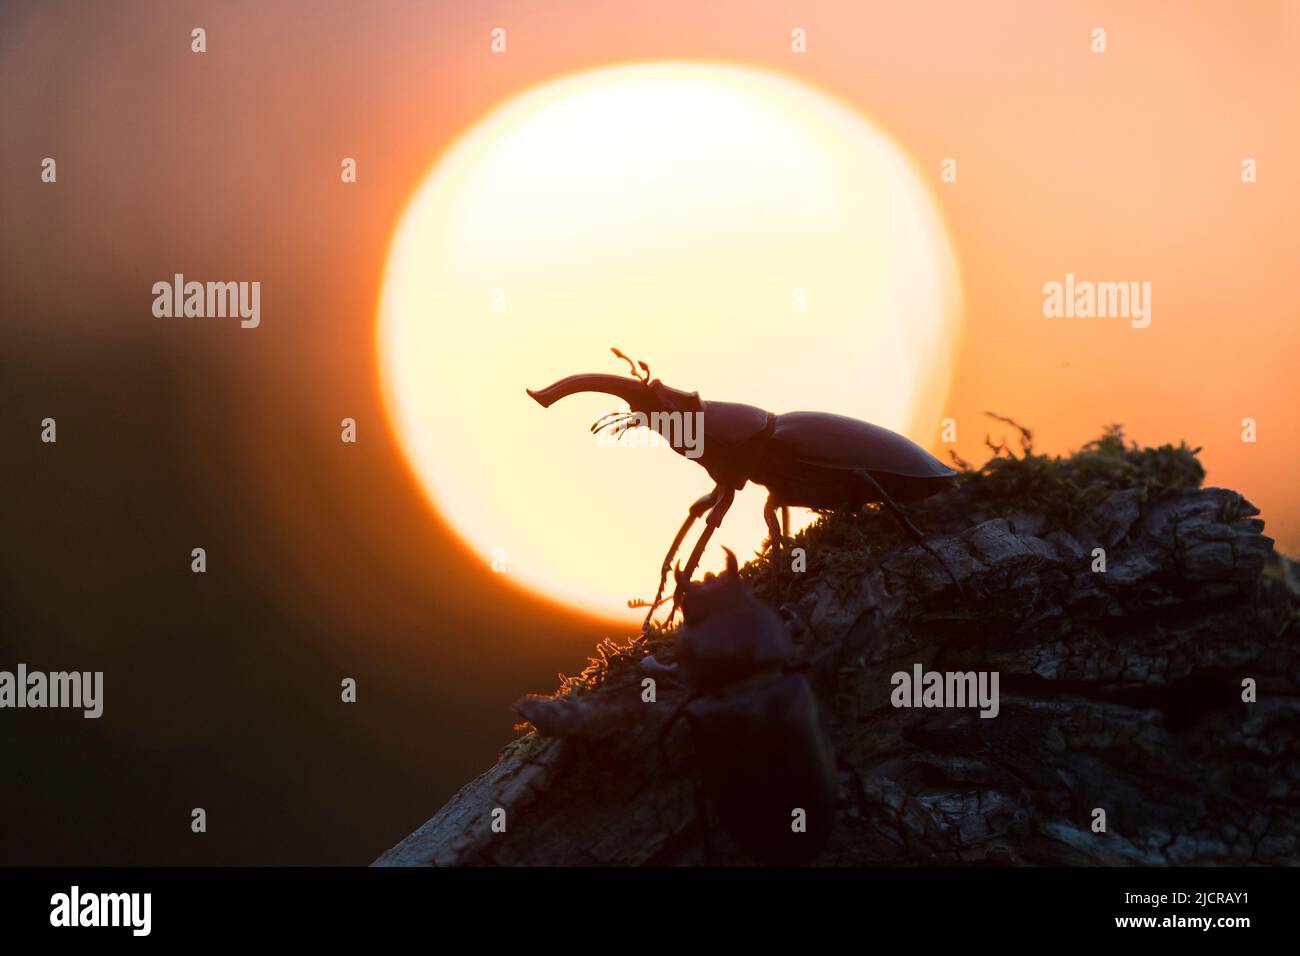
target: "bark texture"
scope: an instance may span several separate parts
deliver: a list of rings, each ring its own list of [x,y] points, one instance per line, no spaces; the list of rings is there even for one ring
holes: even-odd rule
[[[786,587],[804,623],[797,639],[836,751],[853,769],[841,770],[839,816],[820,865],[1031,864],[1295,864],[1300,857],[1300,711],[1296,565],[1275,554],[1255,509],[1234,490],[1196,487],[1200,480],[1153,483],[1130,471],[1091,481],[1093,463],[1065,474],[1075,494],[1064,511],[1014,482],[1014,506],[994,508],[989,490],[995,480],[1023,479],[1035,457],[1027,450],[1000,474],[986,466],[951,492],[919,504],[914,513],[932,550],[900,541],[870,553],[829,549],[848,532],[807,536],[808,572]],[[684,721],[660,743],[661,729],[686,692],[669,680],[658,680],[656,702],[643,702],[644,654],[671,661],[670,632],[621,646],[605,643],[588,671],[552,697],[525,697],[515,708],[534,728],[415,832],[376,861],[377,865],[659,865],[748,863],[699,799],[699,774]],[[891,675],[920,663],[926,670],[999,672],[1000,711],[984,720],[975,709],[905,709],[891,705]],[[758,594],[777,593],[769,570],[749,572]],[[1106,832],[1093,832],[1095,808],[1106,811]],[[493,832],[493,811],[505,810],[506,832]],[[1095,548],[1105,549],[1106,572],[1094,572]],[[1246,678],[1255,681],[1256,701],[1242,700]]]

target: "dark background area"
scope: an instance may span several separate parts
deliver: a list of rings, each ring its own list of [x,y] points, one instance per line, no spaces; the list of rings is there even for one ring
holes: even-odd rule
[[[443,49],[479,32],[478,22],[450,30],[435,8],[392,19],[382,35],[366,36],[344,13],[278,6],[257,22],[255,5],[4,4],[0,13],[0,564],[0,669],[104,671],[104,716],[94,721],[68,710],[5,710],[0,718],[0,864],[365,864],[429,817],[460,786],[489,767],[517,719],[508,705],[524,692],[553,690],[609,629],[526,595],[495,575],[442,525],[398,452],[380,399],[373,345],[376,304],[389,235],[407,197],[451,134],[501,94],[499,81],[451,95]],[[236,320],[155,319],[151,285],[178,272],[197,280],[261,281],[262,327],[242,330]],[[382,77],[352,70],[361,44],[393,70]],[[360,182],[347,188],[338,180],[341,156],[359,158]],[[188,31],[197,22],[209,29],[209,54],[191,54]],[[341,418],[358,420],[358,444],[340,442]],[[58,159],[58,183],[40,182],[42,157]],[[207,549],[208,572],[190,573],[192,548]],[[342,678],[358,680],[358,703],[340,701]],[[56,418],[58,443],[42,444],[40,421]],[[414,101],[428,106],[418,128],[402,120]],[[194,807],[207,810],[208,833],[190,832]],[[421,40],[394,35],[420,22]],[[404,100],[390,90],[417,75]]]
[[[271,405],[260,414],[240,410],[228,372],[199,354],[139,346],[128,351],[53,349],[1,365],[4,529],[0,558],[0,668],[104,670],[104,716],[94,721],[68,710],[9,710],[3,715],[0,862],[26,864],[363,864],[427,818],[456,788],[490,765],[495,750],[512,736],[510,702],[525,691],[554,689],[556,667],[576,668],[603,630],[510,593],[440,528],[393,457],[376,440],[343,446],[331,421],[307,424],[296,409]],[[312,531],[306,549],[331,564],[329,600],[322,600],[310,579],[321,570],[273,544],[274,530],[260,525],[251,482],[283,482],[305,494],[299,520]],[[372,542],[365,514],[319,504],[323,482],[397,505],[379,509],[422,556],[418,575],[396,573]],[[238,450],[253,432],[275,441],[279,460],[242,461]],[[58,443],[40,443],[38,422],[48,414],[58,420]],[[208,572],[190,572],[190,549],[207,548]],[[357,679],[358,703],[340,702],[340,680]],[[208,833],[190,833],[192,808],[208,811]]]

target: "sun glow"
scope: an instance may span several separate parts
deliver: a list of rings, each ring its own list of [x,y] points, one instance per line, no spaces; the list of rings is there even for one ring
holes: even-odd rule
[[[778,412],[803,409],[841,412],[899,430],[927,446],[936,435],[961,329],[956,261],[938,207],[912,163],[889,138],[848,107],[813,87],[764,71],[725,65],[653,63],[595,70],[550,82],[514,97],[466,132],[434,167],[408,204],[391,244],[380,302],[377,347],[386,405],[407,458],[438,511],[483,561],[526,589],[600,616],[631,620],[625,599],[652,595],[661,559],[689,504],[713,486],[702,468],[644,440],[604,448],[587,430],[591,421],[622,404],[607,396],[575,395],[544,411],[523,392],[576,372],[628,372],[608,351],[612,345],[649,364],[655,378],[710,399],[746,402]],[[745,558],[763,542],[762,488],[742,491],[706,554],[701,570],[720,568],[724,544]]]

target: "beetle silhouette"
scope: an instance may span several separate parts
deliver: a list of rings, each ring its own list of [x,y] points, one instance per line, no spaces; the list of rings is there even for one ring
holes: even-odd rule
[[[665,667],[649,655],[641,664],[643,671],[671,677],[685,686],[689,695],[666,721],[659,739],[665,738],[679,717],[686,717],[707,803],[699,805],[706,855],[708,851],[708,807],[710,803],[726,831],[746,853],[762,863],[790,865],[812,861],[825,846],[835,822],[837,796],[836,755],[822,725],[817,699],[809,679],[793,661],[797,651],[786,624],[773,607],[756,599],[740,579],[735,554],[726,548],[726,571],[691,583],[678,570],[677,583],[684,623],[674,646],[676,663]]]
[[[653,601],[630,601],[629,607],[649,607],[644,626],[648,628],[663,595],[665,582],[681,544],[696,521],[707,514],[706,525],[688,560],[683,578],[689,582],[711,537],[732,504],[736,492],[751,481],[769,489],[764,515],[770,537],[768,546],[780,550],[784,533],[789,534],[789,506],[856,511],[868,503],[881,502],[911,537],[939,561],[960,592],[960,584],[899,505],[925,498],[949,486],[957,472],[902,435],[866,422],[833,413],[798,411],[778,415],[751,405],[701,399],[698,393],[673,388],[650,376],[649,367],[612,348],[612,352],[631,366],[632,377],[600,373],[574,374],[540,390],[526,389],[527,394],[545,408],[565,397],[582,392],[607,393],[628,402],[628,412],[605,415],[590,427],[594,433],[611,427],[614,435],[673,416],[695,415],[702,424],[702,444],[694,449],[670,440],[673,449],[703,466],[715,483],[714,489],[693,503],[661,566],[658,588]],[[680,605],[681,586],[673,592],[669,623]],[[777,509],[781,509],[782,525],[777,525]]]

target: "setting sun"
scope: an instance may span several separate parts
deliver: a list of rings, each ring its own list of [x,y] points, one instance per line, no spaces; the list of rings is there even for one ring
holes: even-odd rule
[[[524,392],[576,372],[627,373],[608,350],[616,345],[673,387],[782,412],[800,409],[834,411],[895,429],[928,446],[935,436],[960,337],[961,307],[957,265],[942,217],[912,162],[891,139],[853,109],[813,87],[769,72],[734,66],[667,62],[599,69],[546,83],[511,99],[467,131],[437,163],[409,202],[391,243],[379,310],[378,351],[387,406],[407,458],[438,511],[483,561],[532,592],[602,617],[627,619],[626,599],[651,597],[661,556],[691,502],[711,488],[707,474],[669,451],[628,435],[619,447],[601,447],[587,425],[622,404],[607,396],[580,395],[545,413]],[[723,544],[747,558],[763,541],[762,490],[742,491],[700,568],[717,569]]]

